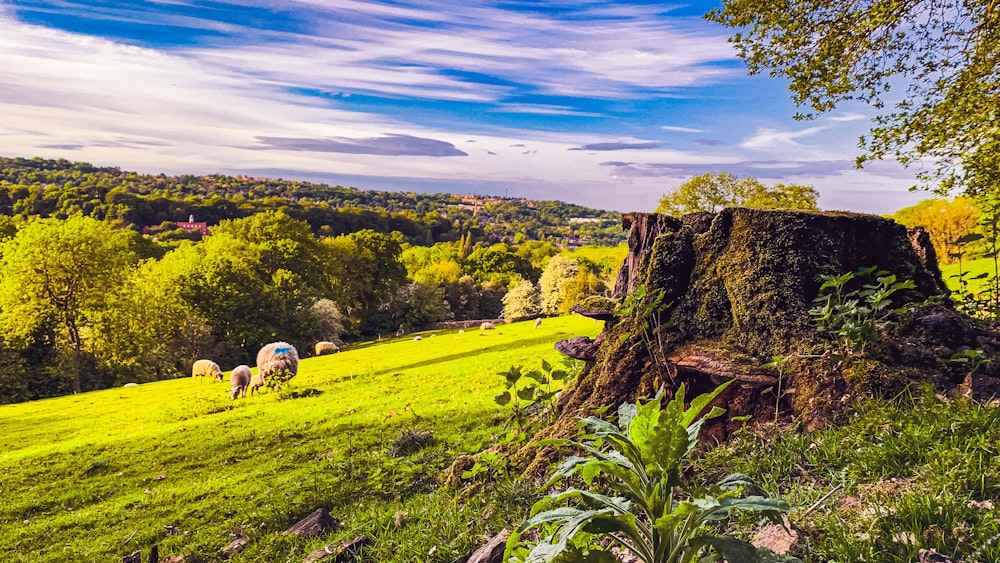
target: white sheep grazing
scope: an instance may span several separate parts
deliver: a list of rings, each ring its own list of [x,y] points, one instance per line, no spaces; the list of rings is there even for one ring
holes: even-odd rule
[[[257,366],[262,385],[266,384],[273,387],[279,387],[295,376],[297,372],[299,357],[295,347],[285,342],[276,342],[265,345],[257,354]]]
[[[494,323],[490,322],[483,322],[480,326],[480,330],[482,331],[495,329]]]
[[[231,398],[234,400],[239,397],[245,397],[247,388],[250,384],[251,380],[251,368],[246,365],[240,365],[232,370],[230,377],[231,387],[229,391]]]
[[[198,378],[209,377],[213,378],[217,381],[223,381],[223,373],[218,364],[210,360],[203,359],[195,361],[192,367],[192,378]]]
[[[422,340],[422,336],[418,335],[413,338],[414,341],[418,341]]]
[[[320,341],[315,344],[315,353],[317,356],[339,352],[339,348],[334,342],[326,341]]]
[[[534,322],[534,327],[535,329],[539,328],[542,324],[542,320],[539,316],[539,318],[536,318]]]

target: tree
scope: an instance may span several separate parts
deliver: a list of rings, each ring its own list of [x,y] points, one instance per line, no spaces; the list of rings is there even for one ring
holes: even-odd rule
[[[778,184],[769,187],[752,177],[738,177],[730,173],[720,172],[695,176],[684,182],[674,191],[663,196],[654,212],[675,216],[698,212],[716,212],[726,207],[792,208],[797,209],[817,210],[816,200],[818,193],[810,186]]]
[[[503,299],[503,318],[513,321],[518,321],[527,319],[538,316],[541,312],[540,301],[540,297],[538,289],[533,283],[527,280],[521,280],[513,285]]]
[[[401,261],[402,247],[398,236],[388,235],[367,229],[346,235],[322,240],[326,255],[326,271],[331,289],[331,296],[348,314],[354,332],[374,333],[375,328],[369,324],[380,304],[392,298],[398,288],[406,282],[407,276],[406,266]]]
[[[924,200],[915,205],[898,210],[890,217],[897,222],[909,228],[921,226],[926,229],[929,235],[939,262],[944,263],[951,263],[956,260],[949,255],[958,250],[951,246],[959,237],[976,231],[979,208],[968,198],[958,197],[951,200],[936,198]]]
[[[548,315],[555,315],[568,311],[568,307],[573,304],[567,303],[566,287],[568,283],[576,277],[580,269],[576,260],[562,256],[554,256],[548,262],[539,279],[539,288],[541,300],[541,313]]]
[[[341,342],[341,337],[345,331],[345,319],[337,304],[332,300],[323,298],[316,301],[311,308],[311,312],[319,329],[319,337],[323,340],[331,341],[337,343]]]
[[[94,317],[95,335],[93,350],[99,367],[116,377],[116,383],[154,381],[187,373],[192,363],[201,357],[212,357],[214,349],[209,324],[181,296],[182,285],[177,279],[188,272],[171,271],[173,260],[147,260],[136,269],[115,292],[112,306],[98,312]]]
[[[109,301],[137,261],[132,232],[114,229],[108,224],[84,216],[74,216],[67,219],[40,219],[26,225],[0,246],[0,330],[6,337],[27,346],[39,330],[45,329],[55,336],[54,347],[69,368],[73,393],[81,392],[86,362],[90,360],[94,318],[111,305]],[[90,381],[94,387],[99,387],[99,381]]]
[[[764,72],[789,79],[793,102],[808,109],[797,117],[811,118],[853,99],[870,105],[880,112],[869,133],[862,140],[858,165],[892,156],[905,165],[923,162],[928,168],[916,175],[925,187],[936,181],[939,194],[961,185],[970,195],[994,189],[1000,179],[1000,129],[996,125],[1000,108],[1000,9],[993,0],[943,0],[936,2],[900,2],[832,0],[812,0],[804,2],[760,2],[756,0],[724,0],[723,8],[707,13],[708,19],[739,30],[730,38],[751,74]]]

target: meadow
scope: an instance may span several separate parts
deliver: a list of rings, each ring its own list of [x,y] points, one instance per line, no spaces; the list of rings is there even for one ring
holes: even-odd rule
[[[529,322],[498,326],[495,331],[443,331],[355,345],[337,354],[304,360],[291,388],[233,401],[226,395],[227,384],[180,379],[0,407],[0,553],[4,562],[120,561],[123,555],[158,543],[161,556],[194,554],[201,563],[224,561],[219,550],[240,534],[249,541],[229,562],[302,562],[310,552],[366,535],[375,541],[362,560],[377,562],[457,562],[502,529],[519,525],[540,493],[537,479],[489,452],[463,474],[448,471],[457,458],[483,452],[519,433],[509,407],[498,406],[492,398],[504,389],[501,373],[513,366],[535,369],[543,361],[563,363],[551,344],[565,337],[598,334],[602,324],[580,317],[547,318],[538,330]],[[1000,561],[1000,411],[995,403],[981,404],[914,389],[902,395],[862,401],[846,425],[808,432],[793,423],[754,422],[723,444],[703,443],[684,477],[695,483],[711,483],[732,472],[747,473],[771,496],[786,500],[793,507],[788,517],[798,535],[796,550],[805,563],[910,563],[921,548],[932,548],[962,561],[983,563]],[[311,540],[284,535],[283,531],[319,506],[328,510],[341,527]],[[717,524],[713,531],[750,540],[761,524],[757,514]]]
[[[232,401],[227,394],[228,383],[177,379],[0,407],[0,553],[11,562],[115,561],[134,550],[158,544],[161,555],[194,553],[202,561],[222,561],[219,551],[239,533],[250,539],[247,548],[229,561],[302,561],[306,553],[365,534],[376,541],[368,555],[375,561],[456,560],[525,512],[533,488],[513,478],[478,491],[439,485],[440,477],[457,456],[487,449],[515,428],[509,412],[492,401],[503,389],[501,372],[514,365],[537,369],[542,359],[559,365],[564,360],[552,346],[558,339],[599,333],[601,323],[577,316],[547,319],[536,330],[531,322],[499,325],[496,330],[446,331],[359,344],[333,355],[304,359],[290,388]],[[284,529],[320,506],[342,523],[338,530],[325,537],[304,540],[283,535]]]

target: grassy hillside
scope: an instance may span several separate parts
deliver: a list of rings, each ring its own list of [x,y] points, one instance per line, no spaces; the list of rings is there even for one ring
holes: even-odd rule
[[[990,258],[983,258],[975,260],[967,260],[962,263],[960,269],[958,263],[942,266],[942,276],[949,289],[956,290],[959,288],[959,281],[958,276],[960,272],[964,272],[966,280],[968,280],[972,289],[974,289],[986,283],[986,279],[972,280],[972,278],[984,274],[988,277],[993,277],[994,273],[994,261]]]
[[[372,556],[377,561],[403,561],[456,559],[525,510],[527,489],[513,481],[499,484],[467,503],[436,486],[436,477],[460,454],[478,451],[506,431],[507,413],[491,400],[502,388],[499,372],[513,365],[537,367],[541,359],[562,361],[552,346],[557,339],[599,332],[601,323],[575,316],[547,319],[535,330],[530,322],[501,326],[492,331],[452,331],[360,345],[335,355],[303,360],[290,393],[267,393],[232,402],[226,393],[228,384],[181,379],[0,407],[0,553],[13,562],[112,561],[133,550],[159,542],[161,555],[195,553],[207,561],[220,560],[218,552],[238,530],[250,538],[249,547],[230,561],[302,561],[304,555],[333,541],[367,534],[378,541]],[[328,537],[309,540],[290,538],[281,534],[291,524],[321,505],[343,522],[342,529]],[[494,506],[484,517],[484,503]]]
[[[236,562],[301,562],[313,549],[366,534],[377,542],[365,557],[368,562],[456,561],[497,531],[520,522],[539,492],[500,458],[481,466],[483,472],[453,485],[440,485],[440,477],[459,455],[478,452],[503,439],[513,427],[508,412],[491,401],[502,388],[499,372],[513,365],[537,367],[542,359],[561,361],[551,344],[562,337],[598,333],[601,324],[579,317],[546,319],[537,331],[530,322],[503,326],[494,331],[451,331],[360,345],[335,355],[304,360],[291,393],[269,393],[233,402],[225,395],[226,384],[177,380],[0,407],[0,560],[15,562],[120,561],[122,555],[158,542],[162,555],[195,553],[203,563],[223,561],[218,551],[240,532],[250,539],[247,549],[229,560]],[[815,432],[764,421],[719,447],[708,445],[684,476],[694,483],[709,483],[738,470],[757,480],[768,494],[788,500],[801,558],[807,563],[911,563],[921,548],[932,548],[963,561],[1000,561],[1000,410],[996,403],[982,404],[917,392],[886,400],[863,400],[848,425]],[[343,527],[327,536],[311,539],[287,538],[282,531],[318,506],[327,508]],[[743,515],[716,530],[749,539],[761,522]]]

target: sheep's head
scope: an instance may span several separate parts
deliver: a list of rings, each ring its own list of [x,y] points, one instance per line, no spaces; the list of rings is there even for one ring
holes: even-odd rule
[[[241,388],[242,387],[234,386],[229,391],[231,398],[231,399],[235,400],[238,396],[240,392]]]

